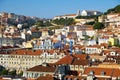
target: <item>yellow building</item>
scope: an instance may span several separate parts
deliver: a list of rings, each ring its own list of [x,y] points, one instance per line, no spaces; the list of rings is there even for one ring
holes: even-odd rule
[[[109,45],[116,45],[118,42],[119,41],[115,38],[109,38],[108,43],[109,41]]]

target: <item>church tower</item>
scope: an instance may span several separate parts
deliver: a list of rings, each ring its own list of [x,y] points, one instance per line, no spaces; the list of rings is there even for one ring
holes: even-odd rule
[[[78,10],[76,14],[76,16],[80,16],[81,14],[80,15],[80,10]]]

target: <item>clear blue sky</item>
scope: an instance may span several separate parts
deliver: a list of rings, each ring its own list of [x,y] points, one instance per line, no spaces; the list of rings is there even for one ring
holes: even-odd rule
[[[47,18],[51,18],[55,16],[60,15],[67,14],[76,13],[78,9],[82,10],[86,9],[84,10],[96,10],[100,11],[105,12],[107,9],[112,8],[119,4],[120,4],[120,1],[118,0],[0,0],[0,12],[9,12],[18,14],[23,15],[30,16],[34,16]]]

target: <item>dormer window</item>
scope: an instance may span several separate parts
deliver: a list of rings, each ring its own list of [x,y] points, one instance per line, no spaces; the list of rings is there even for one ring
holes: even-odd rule
[[[90,75],[94,75],[94,71],[90,71],[89,73]]]
[[[101,75],[104,76],[105,74],[104,70],[103,72],[102,70]]]

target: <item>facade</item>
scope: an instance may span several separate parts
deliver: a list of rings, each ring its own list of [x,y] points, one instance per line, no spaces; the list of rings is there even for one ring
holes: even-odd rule
[[[103,43],[107,43],[107,45],[109,41],[109,37],[107,36],[102,36],[98,38],[98,41],[99,45]]]
[[[18,50],[7,52],[2,53],[1,51],[0,58],[0,65],[3,65],[5,68],[10,69],[23,70],[23,71],[37,65],[39,65],[45,62],[48,63],[52,63],[56,62],[61,58],[65,56],[65,54],[63,53],[54,52],[54,50],[52,51],[45,51],[47,52],[40,50],[27,50],[21,49],[19,50],[18,48]]]
[[[47,50],[53,49],[53,41],[52,43],[51,39],[47,39],[43,40],[37,40],[35,44],[34,45],[34,49]]]
[[[116,27],[120,26],[120,13],[116,13],[112,14],[108,14],[105,20],[105,21],[109,26],[113,26],[113,28]]]
[[[27,78],[37,78],[41,76],[52,75],[53,76],[56,69],[55,67],[51,67],[44,64],[45,65],[41,65],[35,66],[29,69],[25,72],[24,72],[23,76]]]
[[[92,11],[84,10],[81,12],[81,16],[89,16],[96,15],[100,15],[103,14],[99,11]]]
[[[96,45],[91,45],[93,46],[86,46],[85,51],[86,54],[96,54],[94,53],[100,54],[102,51],[101,47]]]
[[[119,71],[119,69],[111,68],[102,68],[96,67],[98,68],[90,67],[88,68],[86,68],[82,76],[87,78],[85,79],[88,80],[92,80],[96,79],[101,80],[119,80],[120,69]]]

